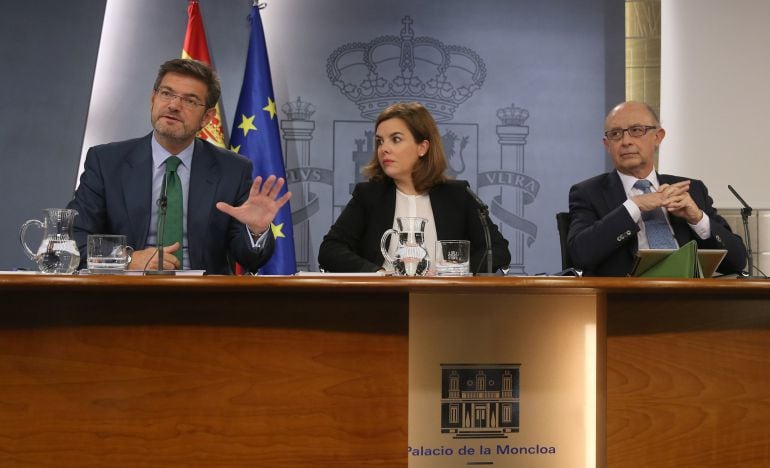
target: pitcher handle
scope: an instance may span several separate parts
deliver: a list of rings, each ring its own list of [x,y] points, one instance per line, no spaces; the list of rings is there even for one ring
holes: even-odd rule
[[[26,253],[30,259],[34,260],[37,255],[30,249],[25,241],[25,234],[28,227],[33,225],[43,229],[44,227],[43,223],[39,220],[33,219],[34,220],[29,220],[23,223],[20,229],[20,241],[23,248]]]
[[[389,263],[393,264],[396,260],[387,252],[386,239],[392,234],[398,235],[398,230],[392,228],[385,231],[382,236],[380,246],[382,255]]]

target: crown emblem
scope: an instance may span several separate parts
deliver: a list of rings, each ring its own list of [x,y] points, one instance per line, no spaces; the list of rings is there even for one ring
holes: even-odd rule
[[[407,101],[419,101],[429,109],[438,122],[451,120],[457,107],[471,97],[482,85],[486,76],[485,64],[479,55],[469,48],[445,44],[432,37],[416,37],[410,25],[414,22],[408,15],[402,19],[403,26],[399,36],[380,36],[367,43],[348,43],[336,49],[327,59],[327,73],[330,80],[349,99],[357,104],[364,118],[374,120],[381,111],[393,103]]]
[[[295,101],[286,103],[282,106],[282,110],[287,116],[289,120],[309,120],[316,110],[314,105],[310,103],[302,101],[300,96]]]
[[[516,106],[512,103],[510,107],[500,108],[497,112],[497,116],[503,125],[510,126],[522,126],[529,116],[529,112],[525,109]]]

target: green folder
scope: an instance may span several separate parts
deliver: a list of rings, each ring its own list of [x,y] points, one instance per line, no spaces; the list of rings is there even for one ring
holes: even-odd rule
[[[703,272],[699,258],[697,243],[693,240],[675,250],[669,250],[639,251],[643,254],[637,254],[637,259],[630,275],[638,277],[657,278],[704,278]]]

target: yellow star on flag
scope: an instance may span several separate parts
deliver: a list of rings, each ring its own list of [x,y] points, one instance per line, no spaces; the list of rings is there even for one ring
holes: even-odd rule
[[[285,238],[285,235],[282,233],[283,223],[276,225],[275,224],[271,224],[271,228],[273,235],[275,239],[281,238]]]
[[[239,152],[241,145],[235,146],[230,145],[230,150],[236,153],[240,153]]]
[[[238,128],[242,129],[244,133],[245,138],[250,130],[257,130],[253,123],[255,116],[247,117],[242,114],[242,122],[238,126]]]
[[[277,111],[276,110],[276,106],[274,101],[268,96],[268,105],[262,108],[265,111],[269,112],[271,120],[273,119]]]

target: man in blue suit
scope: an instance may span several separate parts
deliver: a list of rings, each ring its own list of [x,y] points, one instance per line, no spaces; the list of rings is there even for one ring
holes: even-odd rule
[[[91,234],[126,234],[128,245],[135,248],[129,269],[157,269],[158,203],[168,160],[178,158],[176,171],[181,188],[181,241],[164,246],[164,269],[189,269],[204,270],[211,274],[230,274],[235,261],[253,273],[271,257],[274,244],[270,224],[277,212],[290,198],[291,192],[278,196],[285,180],[271,175],[264,181],[258,176],[252,183],[252,164],[248,159],[197,138],[196,133],[211,121],[221,92],[218,77],[210,67],[194,60],[174,59],[161,65],[150,100],[153,132],[141,138],[96,146],[89,149],[78,189],[68,207],[77,210],[74,233],[81,255],[81,265],[85,263],[87,236]]]
[[[657,173],[654,169],[655,152],[666,134],[656,114],[647,104],[636,102],[625,102],[612,109],[605,120],[604,144],[617,170],[580,182],[572,187],[569,194],[569,205],[571,221],[568,237],[568,249],[574,264],[589,276],[625,276],[631,271],[637,250],[649,247],[651,243],[642,220],[643,213],[654,212],[669,232],[668,238],[680,246],[694,239],[701,249],[727,249],[727,254],[717,270],[723,273],[736,273],[742,271],[747,259],[744,245],[740,237],[732,233],[727,222],[718,214],[702,181]]]

